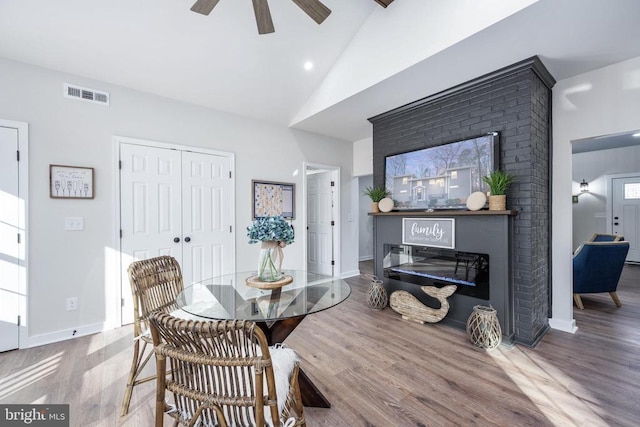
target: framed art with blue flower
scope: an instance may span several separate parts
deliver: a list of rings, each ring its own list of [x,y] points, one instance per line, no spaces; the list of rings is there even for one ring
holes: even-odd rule
[[[264,181],[252,180],[253,210],[253,219],[265,217],[280,216],[287,219],[295,219],[295,184],[291,183],[274,182]]]

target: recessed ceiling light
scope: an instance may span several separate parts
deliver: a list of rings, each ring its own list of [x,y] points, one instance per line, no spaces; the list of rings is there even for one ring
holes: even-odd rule
[[[306,61],[304,64],[304,69],[308,71],[310,71],[312,68],[313,70],[314,64],[310,61]]]
[[[636,133],[631,136],[636,137],[640,137],[640,132]]]

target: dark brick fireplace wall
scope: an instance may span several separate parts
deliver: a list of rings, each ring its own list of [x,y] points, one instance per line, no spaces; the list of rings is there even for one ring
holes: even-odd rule
[[[512,266],[515,324],[515,341],[527,345],[535,345],[548,329],[548,321],[550,310],[550,207],[550,182],[551,88],[556,82],[538,58],[534,57],[466,83],[369,119],[373,125],[373,157],[374,185],[384,185],[385,156],[442,144],[496,131],[500,133],[500,168],[515,175],[516,181],[507,192],[507,208],[519,212],[514,219],[512,246]],[[381,264],[380,254],[375,254],[376,266]]]

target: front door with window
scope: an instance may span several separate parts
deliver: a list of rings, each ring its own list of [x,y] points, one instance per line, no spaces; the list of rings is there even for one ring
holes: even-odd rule
[[[613,178],[612,183],[613,196],[612,199],[612,218],[611,229],[614,234],[622,235],[630,244],[630,248],[627,257],[627,261],[632,262],[640,262],[640,176],[635,177]]]

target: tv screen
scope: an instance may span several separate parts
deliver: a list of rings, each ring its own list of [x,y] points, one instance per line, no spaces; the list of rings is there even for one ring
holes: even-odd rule
[[[394,208],[400,210],[457,209],[466,208],[466,201],[470,194],[477,191],[487,192],[488,188],[481,178],[494,170],[498,163],[498,146],[499,136],[496,131],[485,135],[432,147],[386,156],[385,165],[385,185],[394,201]]]

